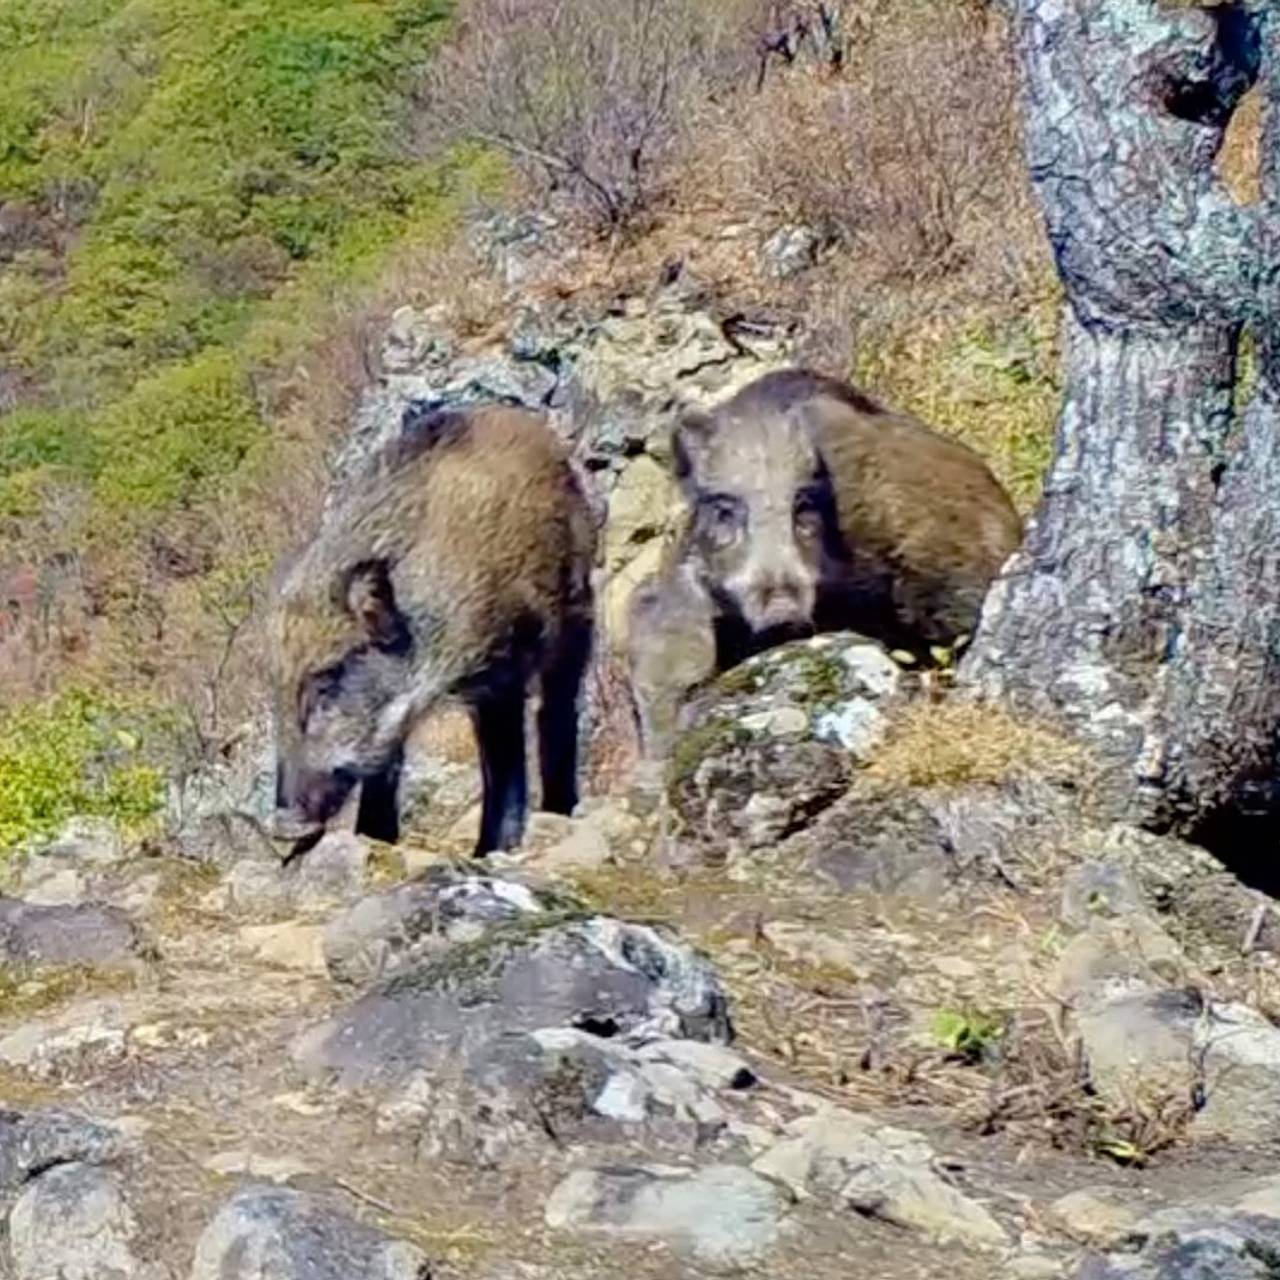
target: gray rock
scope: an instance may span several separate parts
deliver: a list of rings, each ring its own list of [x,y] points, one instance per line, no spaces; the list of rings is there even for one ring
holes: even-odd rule
[[[126,1147],[125,1139],[118,1131],[72,1114],[53,1110],[33,1112],[0,1111],[0,1196],[20,1188],[41,1172],[61,1165],[106,1163],[122,1155]]]
[[[726,997],[711,967],[691,949],[652,928],[596,917],[568,923],[525,921],[493,929],[474,942],[456,944],[443,954],[397,973],[342,1012],[303,1035],[294,1047],[295,1060],[309,1075],[334,1075],[347,1087],[368,1083],[396,1084],[438,1063],[459,1059],[464,1050],[501,1032],[531,1031],[549,1027],[572,1027],[598,1035],[679,1036],[716,1041],[731,1037]]]
[[[16,1200],[8,1219],[9,1251],[15,1280],[134,1280],[141,1272],[133,1247],[138,1231],[137,1222],[125,1198],[118,1177],[110,1171],[90,1165],[73,1163],[55,1167],[37,1177]]]
[[[364,891],[367,881],[370,854],[367,844],[359,837],[348,831],[331,831],[326,833],[314,847],[289,862],[284,869],[284,878],[292,902],[296,905],[307,906],[348,900]]]
[[[1012,778],[999,785],[978,782],[923,788],[862,776],[807,831],[796,836],[778,856],[781,863],[806,868],[845,892],[868,890],[936,899],[962,878],[973,877],[1004,884],[1017,881],[1018,866],[1042,849],[1060,849],[1073,820],[1070,814],[1079,801],[1055,787],[1031,778]]]
[[[1103,1187],[1075,1191],[1062,1196],[1050,1205],[1047,1214],[1048,1219],[1072,1239],[1081,1243],[1103,1247],[1118,1247],[1133,1231],[1142,1216],[1116,1189]]]
[[[1136,878],[1128,868],[1110,863],[1089,861],[1071,871],[1064,881],[1060,912],[1063,922],[1073,928],[1085,928],[1097,917],[1117,917],[1147,911],[1147,904]]]
[[[800,847],[788,861],[800,866],[806,865],[843,892],[907,893],[926,898],[938,897],[958,874],[958,868],[947,847],[938,820],[920,794],[859,780],[799,841]]]
[[[1008,1243],[1003,1227],[978,1203],[963,1194],[941,1175],[927,1141],[918,1133],[879,1125],[864,1117],[833,1107],[792,1122],[784,1139],[758,1159],[752,1168],[792,1187],[798,1193],[815,1194],[860,1213],[919,1230],[936,1239],[958,1241],[969,1246],[994,1247]]]
[[[243,724],[231,742],[212,761],[191,772],[171,777],[166,802],[165,821],[170,846],[181,856],[222,866],[265,844],[262,826],[274,813],[276,779],[274,741],[270,720],[264,717]]]
[[[549,1227],[662,1242],[712,1268],[737,1268],[759,1262],[776,1241],[793,1198],[780,1185],[749,1170],[731,1165],[714,1165],[697,1171],[661,1166],[621,1166],[576,1170],[561,1182],[548,1201],[545,1217]]]
[[[38,855],[84,866],[102,867],[117,864],[125,855],[125,842],[117,826],[107,819],[79,816],[69,820],[55,838],[39,846],[34,852]]]
[[[324,955],[332,978],[343,983],[365,983],[440,952],[456,943],[474,941],[492,926],[543,913],[551,900],[515,882],[460,872],[447,865],[436,865],[416,879],[363,899],[332,919],[324,934]]]
[[[431,1266],[425,1255],[414,1246],[359,1223],[315,1197],[285,1189],[250,1187],[240,1192],[218,1212],[197,1243],[191,1280],[356,1280],[428,1280]]]
[[[1269,1218],[1211,1210],[1178,1209],[1153,1215],[1136,1226],[1131,1237],[1134,1245],[1127,1252],[1086,1257],[1076,1273],[1076,1280],[1273,1280],[1280,1255],[1280,1222]]]
[[[1127,988],[1084,1009],[1077,1018],[1093,1081],[1104,1094],[1122,1102],[1136,1091],[1145,1096],[1163,1096],[1199,1107],[1189,1130],[1193,1137],[1225,1139],[1242,1143],[1264,1143],[1280,1137],[1280,1031],[1260,1014],[1244,1005],[1210,1002],[1197,990]]]
[[[0,898],[0,964],[22,968],[53,966],[101,966],[117,964],[138,957],[140,940],[128,916],[114,908],[92,905],[37,905],[10,898]]]
[[[369,846],[351,831],[333,830],[325,833],[312,848],[283,862],[278,855],[260,848],[235,863],[226,877],[226,890],[232,904],[246,912],[257,913],[319,908],[353,900],[367,891],[370,856]]]
[[[724,675],[687,713],[688,727],[676,745],[671,769],[670,798],[688,834],[731,855],[768,848],[813,820],[849,789],[853,764],[867,756],[885,731],[887,710],[899,699],[901,670],[879,645],[852,635],[824,635],[764,652]]]
[[[503,1033],[473,1048],[457,1082],[435,1078],[422,1093],[422,1155],[494,1167],[513,1151],[525,1154],[548,1142],[560,1148],[588,1141],[638,1141],[691,1151],[731,1137],[731,1118],[721,1093],[745,1093],[758,1082],[744,1060],[720,1046],[690,1041],[655,1041],[636,1047],[569,1028],[544,1028],[527,1034]]]
[[[821,238],[813,228],[801,224],[783,226],[766,241],[762,249],[762,256],[767,272],[778,279],[785,279],[798,275],[815,264],[821,244]]]

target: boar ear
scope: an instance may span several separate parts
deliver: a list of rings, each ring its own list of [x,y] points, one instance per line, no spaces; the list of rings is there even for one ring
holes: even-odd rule
[[[358,621],[372,643],[381,649],[402,650],[407,644],[409,639],[403,616],[398,609],[387,562],[383,560],[362,561],[352,568],[346,577],[343,594],[346,609]]]
[[[672,432],[671,445],[675,476],[684,487],[692,487],[695,483],[700,461],[705,451],[713,429],[713,419],[711,415],[696,409],[686,409],[681,414]]]

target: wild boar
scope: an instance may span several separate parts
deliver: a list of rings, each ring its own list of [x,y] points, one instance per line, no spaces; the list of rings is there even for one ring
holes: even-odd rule
[[[1021,520],[1006,493],[977,453],[905,414],[893,411],[846,383],[801,368],[765,374],[710,412],[686,412],[674,430],[671,454],[690,512],[669,564],[635,591],[628,617],[630,661],[646,754],[665,751],[675,727],[675,710],[689,687],[776,643],[815,632],[852,629],[895,647],[915,649],[951,644],[974,627],[989,584],[1022,538]]]
[[[399,838],[398,785],[404,742],[416,723],[444,698],[457,698],[470,710],[482,764],[483,802],[477,854],[514,847],[522,837],[528,807],[524,723],[526,696],[536,676],[542,694],[537,724],[544,809],[568,814],[576,804],[578,703],[592,637],[594,523],[567,454],[540,413],[495,406],[445,412],[411,406],[400,438],[381,453],[333,507],[314,540],[281,568],[274,591],[271,647],[278,759],[277,824],[299,835],[320,831],[360,785],[357,830],[388,841]]]

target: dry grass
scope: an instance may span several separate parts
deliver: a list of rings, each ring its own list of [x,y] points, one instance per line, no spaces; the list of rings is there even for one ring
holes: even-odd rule
[[[871,776],[900,786],[923,787],[975,783],[1000,784],[1019,774],[1033,773],[1044,778],[1079,782],[1089,760],[1083,747],[1050,730],[1014,717],[999,708],[960,696],[937,702],[918,702],[899,715],[866,769]]]
[[[80,997],[116,993],[130,989],[136,980],[134,974],[126,970],[93,969],[77,967],[58,969],[0,970],[0,1009],[6,1018],[20,1019],[41,1013]]]
[[[1233,198],[1241,205],[1258,204],[1262,198],[1263,95],[1261,87],[1255,86],[1238,105],[1230,120],[1218,160],[1219,173]]]

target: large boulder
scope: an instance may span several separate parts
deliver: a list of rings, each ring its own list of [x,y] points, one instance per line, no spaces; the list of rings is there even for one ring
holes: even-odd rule
[[[414,879],[360,900],[333,918],[324,934],[324,955],[332,978],[343,983],[366,983],[449,949],[456,944],[476,941],[493,926],[541,916],[558,905],[553,895],[536,892],[516,882],[461,871],[448,864],[437,864]]]
[[[1128,1250],[1087,1256],[1075,1274],[1075,1280],[1273,1280],[1280,1252],[1280,1222],[1274,1218],[1217,1209],[1179,1208],[1157,1212],[1130,1230]]]
[[[640,1144],[684,1151],[742,1147],[737,1101],[745,1101],[759,1082],[746,1061],[722,1046],[697,1041],[659,1040],[636,1046],[563,1026],[522,1033],[501,1033],[471,1048],[458,1074],[435,1078],[421,1100],[421,1155],[468,1165],[497,1166],[511,1154],[537,1155],[541,1148],[578,1148],[585,1142]],[[400,1114],[408,1119],[412,1107],[403,1107]]]
[[[250,1187],[236,1194],[218,1213],[198,1240],[190,1280],[355,1280],[429,1280],[430,1266],[427,1257],[414,1245],[357,1222],[319,1198],[287,1189]]]
[[[115,908],[87,904],[38,905],[11,898],[0,898],[0,965],[22,969],[35,969],[54,966],[103,966],[116,965],[136,959],[139,953],[140,939],[129,917]]]
[[[927,1141],[918,1133],[882,1125],[841,1109],[827,1108],[792,1122],[786,1137],[755,1162],[753,1169],[789,1185],[796,1193],[822,1196],[835,1206],[921,1231],[934,1239],[956,1241],[968,1247],[997,1247],[1008,1243],[1004,1230],[985,1208],[955,1187],[942,1173]]]
[[[833,805],[852,783],[854,765],[868,757],[885,732],[889,712],[904,696],[902,671],[880,645],[855,635],[821,635],[764,652],[724,674],[684,714],[687,725],[674,750],[668,776],[668,794],[685,835],[728,859],[772,847]]]
[[[724,1042],[731,1034],[726,996],[711,966],[691,948],[658,929],[601,917],[570,919],[534,916],[490,929],[474,941],[454,944],[442,953],[395,973],[335,1016],[304,1034],[295,1045],[295,1060],[310,1076],[333,1076],[343,1085],[397,1084],[459,1058],[467,1048],[504,1032],[524,1032],[551,1027],[572,1027],[606,1039],[616,1036],[672,1036]]]
[[[34,1179],[18,1198],[8,1217],[8,1247],[15,1280],[132,1280],[145,1274],[133,1248],[139,1233],[138,1223],[127,1201],[119,1177],[112,1171],[90,1165],[72,1163],[56,1166]]]
[[[546,1207],[546,1221],[552,1228],[645,1241],[659,1241],[713,1269],[737,1270],[758,1263],[777,1239],[793,1199],[781,1185],[740,1166],[714,1165],[697,1170],[660,1166],[635,1165],[576,1170],[555,1189]]]

